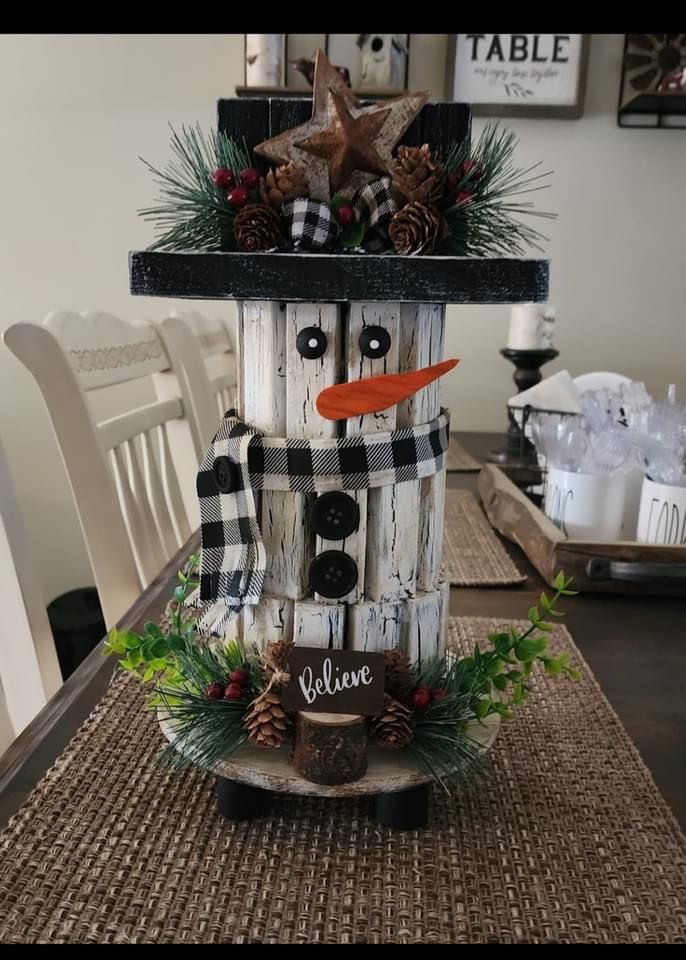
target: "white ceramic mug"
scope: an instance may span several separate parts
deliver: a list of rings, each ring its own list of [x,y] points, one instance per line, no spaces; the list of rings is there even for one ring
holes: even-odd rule
[[[637,529],[637,541],[645,543],[679,545],[686,545],[686,486],[677,486],[654,482],[646,477],[643,481]]]
[[[625,470],[626,486],[625,503],[621,534],[621,539],[627,541],[635,541],[644,477],[640,467],[631,467]]]
[[[625,474],[599,475],[582,474],[550,467],[547,474],[544,510],[547,517],[570,539],[609,541],[620,539],[624,513],[626,482]]]

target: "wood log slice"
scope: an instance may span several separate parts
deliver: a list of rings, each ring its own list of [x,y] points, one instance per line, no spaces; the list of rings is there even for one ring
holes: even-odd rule
[[[327,785],[336,785],[353,782],[364,776],[367,768],[367,728],[365,718],[358,715],[346,714],[301,712],[296,715],[296,730],[292,761],[294,769],[309,782]]]

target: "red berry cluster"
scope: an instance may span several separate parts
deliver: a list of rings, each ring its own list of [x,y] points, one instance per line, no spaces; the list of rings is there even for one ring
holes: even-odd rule
[[[460,182],[468,176],[471,183],[476,184],[482,176],[482,172],[473,159],[466,159],[460,167],[459,172],[452,172],[447,175],[445,181],[445,187],[446,193],[452,193]],[[470,202],[473,197],[473,190],[461,190],[454,196],[453,201],[456,204],[465,204]]]
[[[347,226],[351,224],[355,221],[355,211],[351,204],[343,204],[337,208],[336,215],[338,222],[343,226]]]
[[[249,680],[249,674],[246,669],[240,668],[231,672],[226,683],[220,682],[214,682],[207,687],[207,694],[209,698],[218,700],[222,699],[234,701],[240,700],[243,696],[247,684]]]
[[[436,688],[432,690],[426,685],[422,684],[416,687],[412,693],[412,702],[416,711],[422,713],[427,711],[432,701],[435,702],[442,700],[447,696],[446,690],[442,688]]]
[[[223,191],[227,190],[226,199],[231,206],[237,209],[241,208],[249,202],[249,191],[255,189],[259,182],[259,172],[253,168],[247,168],[240,171],[238,175],[238,184],[233,172],[225,167],[219,167],[213,172],[212,179],[216,187]]]

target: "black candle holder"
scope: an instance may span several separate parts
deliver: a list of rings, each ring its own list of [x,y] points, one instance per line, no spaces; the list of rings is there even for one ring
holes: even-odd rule
[[[536,449],[517,422],[513,410],[508,407],[509,426],[506,435],[506,444],[490,454],[489,459],[505,467],[516,468],[526,471],[534,471],[537,467]],[[505,348],[500,351],[501,355],[512,362],[515,367],[513,378],[520,394],[539,383],[542,378],[541,367],[556,358],[560,353],[556,349],[528,350]]]

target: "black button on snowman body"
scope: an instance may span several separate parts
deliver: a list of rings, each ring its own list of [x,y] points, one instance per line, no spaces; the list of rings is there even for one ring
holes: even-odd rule
[[[358,578],[358,569],[354,559],[344,552],[335,550],[321,552],[311,563],[309,570],[310,584],[313,591],[328,599],[337,599],[346,595],[356,586]]]
[[[333,491],[321,495],[314,502],[311,509],[310,518],[311,524],[316,534],[326,540],[342,540],[349,536],[358,529],[360,517],[359,507],[356,501],[344,492]]]

